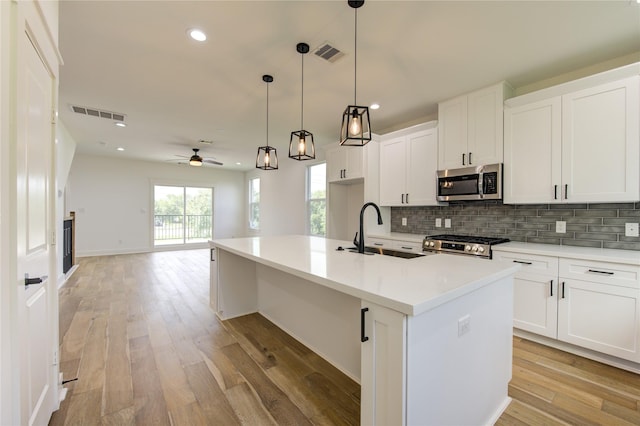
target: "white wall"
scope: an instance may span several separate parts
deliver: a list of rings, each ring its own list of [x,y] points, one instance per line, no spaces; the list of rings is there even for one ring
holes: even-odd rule
[[[300,161],[289,159],[286,152],[279,154],[279,169],[267,171],[256,169],[246,173],[245,188],[245,204],[248,203],[248,180],[255,177],[260,177],[260,228],[258,232],[248,230],[248,212],[243,218],[243,226],[247,234],[264,236],[271,235],[296,234],[306,234],[306,167],[321,161]]]
[[[225,238],[245,236],[245,182],[244,173],[224,170],[205,166],[198,168],[186,166],[76,154],[72,164],[67,187],[67,210],[76,212],[76,256],[83,256],[153,251],[151,231],[153,227],[152,184],[174,184],[192,186],[208,186],[214,188],[214,238]]]

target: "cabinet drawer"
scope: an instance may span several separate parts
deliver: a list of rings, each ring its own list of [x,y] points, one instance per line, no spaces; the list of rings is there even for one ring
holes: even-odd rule
[[[421,252],[422,250],[422,243],[415,242],[399,241],[394,241],[393,248],[397,250],[405,251],[410,252]]]
[[[640,267],[631,265],[606,262],[590,261],[564,258],[560,260],[560,272],[559,274],[561,278],[571,278],[580,280],[621,286],[635,288],[640,288]]]
[[[556,257],[539,255],[512,253],[508,252],[493,251],[493,259],[517,263],[522,265],[521,273],[532,273],[549,275],[554,276],[558,276],[558,258]]]

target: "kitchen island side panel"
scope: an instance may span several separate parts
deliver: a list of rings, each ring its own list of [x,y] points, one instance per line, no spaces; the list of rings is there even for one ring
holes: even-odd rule
[[[507,277],[472,292],[449,303],[418,316],[408,318],[407,395],[407,425],[425,424],[444,425],[486,425],[494,423],[509,403],[508,386],[512,372],[513,277]],[[459,330],[468,319],[468,331]]]
[[[360,332],[360,299],[311,282],[282,271],[260,264],[256,264],[258,300],[258,312],[360,384],[360,355],[361,351]]]
[[[222,320],[233,318],[248,314],[257,312],[258,308],[258,299],[256,273],[256,263],[253,261],[229,252],[218,247],[217,249],[217,272],[218,281],[216,286],[217,292],[217,298],[213,295],[210,296],[212,301],[217,299],[217,315]]]

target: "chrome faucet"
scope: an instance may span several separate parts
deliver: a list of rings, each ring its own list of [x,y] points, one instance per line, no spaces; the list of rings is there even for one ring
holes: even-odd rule
[[[364,249],[365,247],[364,242],[363,225],[364,215],[365,209],[369,206],[373,206],[377,213],[377,217],[378,225],[382,225],[383,223],[379,207],[373,202],[369,202],[364,204],[361,210],[360,214],[359,231],[354,238],[353,242],[357,247],[359,253],[364,253]]]

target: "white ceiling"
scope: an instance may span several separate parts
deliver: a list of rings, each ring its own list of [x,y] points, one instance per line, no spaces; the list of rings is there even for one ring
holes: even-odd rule
[[[307,54],[304,63],[305,130],[313,132],[318,147],[338,141],[342,110],[354,101],[354,11],[343,1],[60,1],[60,49],[65,63],[61,68],[59,102],[60,118],[78,144],[78,152],[162,161],[190,154],[192,148],[202,148],[201,154],[224,162],[224,169],[253,169],[257,147],[266,144],[266,86],[261,75],[272,74],[275,81],[269,85],[269,144],[278,148],[280,167],[286,167],[290,131],[300,130],[301,60],[295,44],[306,41],[312,50],[328,41],[346,54],[333,64]],[[622,56],[640,61],[640,5],[634,0],[610,1],[469,1],[368,1],[358,11],[358,105],[381,104],[381,109],[371,112],[372,130],[379,134],[406,124],[435,117],[439,101],[507,79],[516,88]],[[110,120],[73,114],[69,105],[79,105],[126,114],[127,128],[117,128]],[[196,26],[208,33],[208,41],[200,44],[188,38],[185,31]],[[201,139],[214,141],[212,145],[198,144]]]

